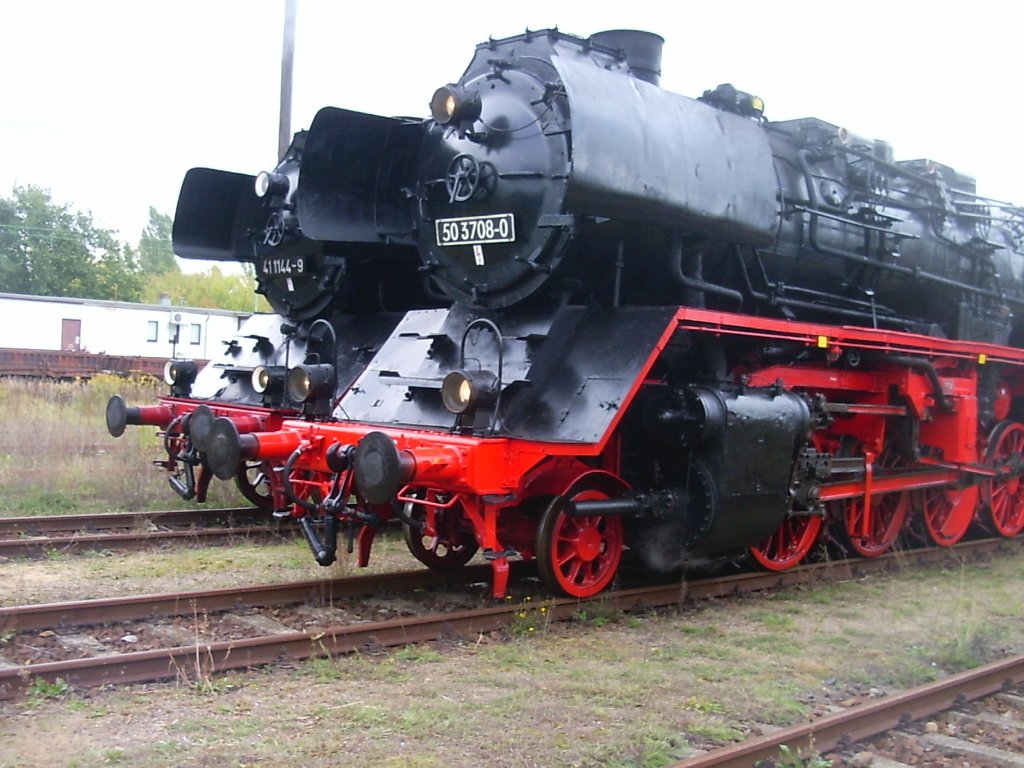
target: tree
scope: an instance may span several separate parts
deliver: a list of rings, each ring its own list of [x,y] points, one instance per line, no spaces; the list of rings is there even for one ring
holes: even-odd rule
[[[147,278],[143,293],[143,301],[157,304],[162,293],[169,295],[173,303],[196,307],[227,309],[239,311],[269,311],[269,306],[264,298],[255,294],[255,279],[251,265],[242,265],[244,271],[240,274],[233,271],[222,272],[220,266],[211,266],[207,272],[190,274],[179,272],[170,272],[160,275],[152,275]]]
[[[172,246],[172,239],[173,221],[171,216],[159,213],[152,205],[149,209],[149,224],[143,231],[139,244],[139,262],[142,272],[147,275],[161,275],[169,272],[180,273],[180,268],[176,260]]]
[[[134,250],[116,240],[111,232],[95,226],[91,214],[73,210],[70,206],[54,203],[49,190],[30,185],[14,188],[10,199],[0,198],[0,290],[35,295],[60,296],[137,301],[141,295],[141,282]]]

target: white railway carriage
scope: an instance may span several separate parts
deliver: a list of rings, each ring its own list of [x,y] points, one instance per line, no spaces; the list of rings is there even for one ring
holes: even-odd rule
[[[165,361],[173,357],[204,361],[220,353],[223,339],[231,339],[251,313],[160,304],[144,304],[88,299],[47,297],[0,293],[0,375],[67,377],[87,376],[100,371],[161,373]]]

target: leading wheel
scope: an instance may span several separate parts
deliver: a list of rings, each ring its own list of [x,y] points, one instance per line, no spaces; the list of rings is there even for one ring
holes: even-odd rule
[[[775,532],[757,547],[751,547],[750,552],[757,562],[763,567],[772,571],[783,571],[795,566],[805,558],[817,540],[822,527],[822,518],[816,514],[787,517]]]
[[[479,545],[472,531],[464,528],[465,519],[461,512],[461,505],[456,504],[450,508],[436,510],[435,519],[435,530],[432,534],[421,527],[408,524],[403,525],[404,537],[408,548],[415,558],[431,569],[438,572],[450,572],[463,566],[470,561],[478,550]],[[415,521],[422,522],[427,519],[426,511],[423,505],[414,505],[410,503],[406,505],[406,514]]]
[[[888,551],[896,541],[906,520],[911,504],[910,491],[903,491],[873,496],[867,516],[863,497],[842,500],[829,505],[837,513],[832,528],[832,532],[838,543],[847,551],[863,557],[875,557]],[[899,458],[895,452],[887,448],[876,460],[874,466],[875,470],[882,470],[900,466]],[[862,447],[855,441],[848,446],[845,442],[840,454],[846,456],[863,455]]]
[[[1024,426],[1018,423],[1002,422],[993,433],[986,458],[989,465],[994,467],[1000,474],[986,483],[982,490],[988,510],[983,522],[1002,536],[1012,537],[1024,530],[1024,485],[1019,474],[1024,453]]]
[[[242,496],[260,509],[266,511],[273,511],[273,501],[269,478],[270,468],[265,462],[247,461],[240,465],[235,477],[235,483]]]
[[[961,540],[968,530],[973,519],[979,496],[979,489],[975,486],[964,489],[946,488],[925,489],[919,493],[919,501],[928,535],[934,543],[940,546],[952,546]]]
[[[569,516],[565,513],[570,503],[612,498],[609,494],[584,478],[573,485],[566,494],[555,498],[543,514],[537,533],[536,546],[538,570],[543,581],[550,588],[573,597],[589,597],[598,593],[610,584],[615,575],[623,554],[624,536],[621,518],[613,515]]]

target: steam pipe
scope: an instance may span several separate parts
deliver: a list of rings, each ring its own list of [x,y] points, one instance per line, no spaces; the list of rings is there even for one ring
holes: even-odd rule
[[[874,316],[870,312],[851,309],[845,309],[837,306],[825,304],[815,304],[811,302],[781,297],[775,297],[754,288],[746,265],[741,255],[737,253],[740,270],[748,293],[756,300],[764,303],[820,312],[861,320],[873,320]],[[887,315],[882,318],[883,322],[887,321],[894,325],[905,324],[913,320],[909,318],[901,318],[894,315]],[[837,297],[826,294],[818,294],[825,298],[835,300]],[[792,290],[805,290],[793,286]]]
[[[606,516],[610,515],[625,516],[639,514],[643,509],[643,503],[641,499],[635,496],[626,496],[621,498],[611,499],[600,499],[571,502],[564,502],[563,513],[566,517]]]
[[[689,290],[706,294],[708,293],[722,297],[734,302],[740,307],[743,303],[743,297],[740,292],[721,286],[710,283],[695,277],[688,277],[683,273],[682,264],[683,252],[682,239],[678,231],[673,231],[670,249],[669,266],[672,276],[680,285]]]

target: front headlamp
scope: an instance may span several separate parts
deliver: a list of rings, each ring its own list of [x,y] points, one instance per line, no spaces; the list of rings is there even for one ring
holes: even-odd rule
[[[335,374],[333,365],[327,364],[314,364],[312,365],[299,365],[294,367],[288,372],[287,381],[287,389],[291,402],[302,403],[319,398],[328,397],[333,394]]]
[[[193,361],[172,359],[165,364],[164,371],[164,380],[171,388],[171,395],[176,396],[189,396],[198,372],[197,364]]]
[[[175,360],[171,359],[165,364],[164,371],[164,379],[167,384],[173,386],[189,386],[194,380],[198,370],[195,362],[188,360]]]
[[[285,193],[289,190],[290,183],[287,175],[264,171],[256,176],[254,184],[254,191],[257,197],[262,198],[271,195]]]
[[[449,84],[438,89],[434,94],[430,102],[431,117],[440,125],[458,124],[464,122],[472,122],[479,118],[481,113],[481,101],[479,92],[475,91],[471,92],[455,84]]]
[[[457,415],[473,412],[494,402],[497,394],[497,377],[489,371],[477,371],[455,370],[448,374],[442,382],[441,395],[443,403],[450,412]]]
[[[254,391],[258,394],[266,394],[271,395],[279,393],[283,391],[286,377],[286,372],[283,366],[276,366],[270,367],[261,365],[255,368],[252,373],[251,382]]]

